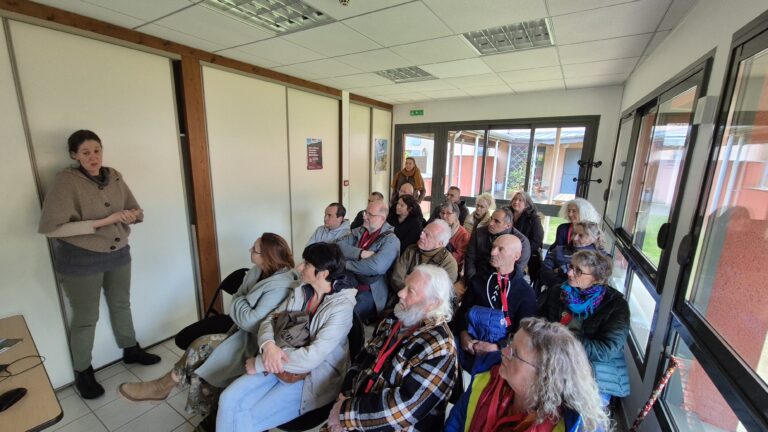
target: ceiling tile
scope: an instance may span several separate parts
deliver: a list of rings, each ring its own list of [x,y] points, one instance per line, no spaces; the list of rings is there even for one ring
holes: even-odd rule
[[[356,88],[354,92],[362,92],[366,94],[375,95],[384,95],[401,94],[406,92],[401,88],[402,84],[398,84],[390,83],[392,84],[377,86],[373,86],[361,88]]]
[[[333,77],[333,80],[339,84],[340,88],[345,89],[361,87],[367,87],[381,85],[386,85],[391,83],[391,81],[378,75],[371,73],[365,73],[363,74],[359,74]]]
[[[456,33],[460,33],[524,21],[542,18],[547,16],[547,11],[543,0],[483,0],[480,5],[478,1],[456,0],[423,0],[432,11],[439,17]]]
[[[315,78],[324,78],[341,76],[354,74],[362,72],[362,71],[343,63],[337,61],[333,59],[323,59],[319,60],[295,64],[287,66],[307,76],[311,76]]]
[[[263,30],[200,5],[196,5],[154,22],[155,24],[181,32],[196,36],[198,38],[218,44],[228,48],[272,37],[274,33]],[[144,27],[138,29],[143,31]]]
[[[423,94],[412,92],[403,94],[393,95],[388,96],[389,98],[397,103],[415,102],[420,101],[424,101],[431,100],[431,98]]]
[[[523,83],[510,84],[510,86],[516,93],[520,93],[537,91],[560,90],[565,89],[564,81],[561,79],[557,80],[540,81]]]
[[[144,22],[154,20],[190,6],[192,3],[196,3],[201,0],[196,0],[192,2],[188,0],[165,0],[161,1],[153,0],[133,0],[129,1],[121,0],[81,0],[85,3],[91,4],[99,6],[140,19]]]
[[[629,74],[615,74],[572,78],[566,78],[565,82],[568,89],[591,87],[598,87],[622,84],[627,78]]]
[[[331,57],[376,49],[381,47],[378,44],[341,23],[336,22],[283,36],[282,38],[324,55]]]
[[[553,17],[553,31],[557,45],[583,42],[653,32],[660,22],[666,10],[670,0],[643,0],[634,2],[560,16]]]
[[[499,75],[503,80],[512,85],[516,83],[536,81],[554,80],[563,78],[562,72],[560,66],[550,66],[552,67],[530,69],[515,71],[510,71],[499,73]]]
[[[478,55],[461,36],[450,36],[404,45],[396,46],[391,48],[395,53],[408,60],[413,64],[423,64],[436,63],[475,57]]]
[[[698,0],[673,0],[672,4],[663,19],[658,29],[661,31],[673,29],[688,13],[696,4]]]
[[[573,78],[577,77],[601,75],[628,73],[632,71],[637,63],[638,58],[623,59],[611,60],[576,64],[563,65],[563,71],[565,78]]]
[[[587,62],[614,59],[633,57],[637,57],[641,55],[653,35],[652,33],[646,34],[581,43],[566,45],[562,45],[558,46],[559,56],[562,64],[582,63]]]
[[[433,75],[439,78],[446,78],[490,73],[491,71],[485,63],[480,58],[473,58],[471,59],[457,60],[449,62],[439,63],[427,65],[420,65],[419,67]]]
[[[132,16],[109,9],[77,0],[36,0],[36,2],[42,4],[50,6],[70,12],[85,16],[127,28],[132,28],[144,23],[144,21],[136,17]]]
[[[415,64],[401,57],[388,49],[381,49],[352,54],[334,58],[337,60],[350,65],[360,70],[368,72],[383,70],[402,67],[411,66]]]
[[[308,80],[315,80],[319,78],[318,74],[303,69],[299,69],[292,65],[290,66],[281,66],[273,68],[275,71],[283,73],[291,76]]]
[[[218,51],[215,53],[223,56],[245,62],[254,65],[267,68],[273,68],[280,65],[279,64],[244,51],[237,48],[232,48],[234,49],[229,49]]]
[[[237,49],[261,58],[266,59],[279,65],[286,65],[296,63],[306,62],[320,59],[325,56],[280,38],[273,38],[267,40],[256,42],[238,47]]]
[[[325,13],[338,20],[340,20],[355,16],[360,15],[394,6],[411,1],[412,0],[354,0],[349,2],[347,6],[342,6],[338,0],[304,0],[304,2],[312,7]]]
[[[426,91],[422,92],[422,93],[434,99],[443,99],[456,98],[467,97],[468,95],[467,93],[461,90],[457,89],[449,89],[447,90]]]
[[[490,86],[471,88],[465,88],[462,90],[471,96],[483,96],[501,94],[508,94],[514,92],[506,85],[498,85],[494,86]]]
[[[654,34],[645,52],[644,51],[644,56],[648,56],[661,44],[671,31],[661,31],[663,32],[658,32]]]
[[[444,80],[458,88],[471,87],[476,87],[500,85],[504,85],[504,81],[499,78],[495,73],[488,73],[487,74],[471,75],[462,77],[450,78]]]
[[[547,48],[533,49],[509,53],[486,56],[481,58],[493,71],[500,72],[511,70],[519,70],[559,65],[556,48],[551,47]]]
[[[635,0],[547,0],[547,3],[551,16],[555,16],[610,6]]]
[[[445,36],[451,35],[452,31],[420,1],[411,3],[345,20],[345,24],[383,45],[388,46],[404,44]]]
[[[193,35],[175,30],[156,24],[149,24],[141,27],[140,32],[158,37],[170,41],[206,51],[211,52],[217,51],[226,48],[224,45],[199,38]]]
[[[455,87],[448,83],[444,80],[427,80],[429,81],[424,81],[396,84],[402,91],[402,93],[410,91],[420,92],[427,91],[440,90],[455,89]]]
[[[341,90],[342,86],[332,78],[323,78],[321,79],[315,79],[314,82],[331,87],[336,88]]]

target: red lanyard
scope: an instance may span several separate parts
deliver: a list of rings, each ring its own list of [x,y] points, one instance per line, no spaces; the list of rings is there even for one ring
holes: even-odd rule
[[[504,314],[507,327],[511,326],[512,324],[509,314],[508,301],[507,296],[509,288],[509,275],[506,275],[502,278],[501,274],[497,272],[497,281],[499,288],[501,296],[501,300],[502,308]],[[504,283],[506,283],[506,287],[505,289]]]
[[[573,227],[573,223],[571,223],[568,228],[567,235],[567,243],[565,244],[569,245],[571,244],[571,240]]]
[[[394,337],[399,331],[401,327],[401,322],[397,321],[395,325],[390,330],[390,334],[387,340],[380,350],[373,368],[373,376],[369,379],[364,391],[365,394],[369,393],[373,386],[375,381],[388,358],[401,343],[404,338],[414,333],[417,328],[415,326],[396,340],[394,344],[390,345]]]

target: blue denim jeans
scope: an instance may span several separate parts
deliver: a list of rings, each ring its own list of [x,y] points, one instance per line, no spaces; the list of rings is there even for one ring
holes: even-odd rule
[[[258,373],[254,375],[243,375],[228,386],[220,396],[216,425],[217,432],[252,432],[269,430],[296,418],[300,415],[300,409],[303,386],[303,380],[290,384],[283,383],[273,374]]]

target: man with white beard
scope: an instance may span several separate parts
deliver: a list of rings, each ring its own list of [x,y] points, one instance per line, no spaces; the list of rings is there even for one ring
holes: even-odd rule
[[[405,280],[405,287],[398,292],[399,301],[394,310],[395,317],[384,319],[374,333],[372,339],[354,360],[345,380],[345,385],[330,413],[327,426],[331,432],[351,430],[442,430],[446,406],[458,373],[457,350],[453,336],[447,325],[452,316],[453,285],[446,271],[434,265],[423,264],[415,267]]]

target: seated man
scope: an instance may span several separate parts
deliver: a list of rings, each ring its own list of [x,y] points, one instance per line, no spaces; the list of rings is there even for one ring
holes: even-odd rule
[[[324,220],[324,224],[317,228],[308,241],[306,246],[320,242],[333,242],[342,237],[350,232],[350,225],[348,220],[344,219],[346,212],[344,206],[339,203],[332,203],[325,209]]]
[[[530,243],[526,237],[513,227],[513,213],[507,208],[502,208],[493,212],[491,219],[487,226],[477,228],[471,236],[464,262],[464,279],[468,284],[475,273],[485,274],[491,271],[490,258],[492,245],[496,238],[504,234],[511,234],[518,238],[522,245],[521,255],[516,264],[516,268],[522,274],[528,262],[531,255]]]
[[[460,201],[460,191],[459,187],[455,186],[450,186],[446,195],[446,203],[453,203],[459,206],[459,223],[463,226],[466,219],[469,214],[469,211],[466,206],[464,201]],[[440,207],[438,205],[432,212],[430,218],[428,222],[432,222],[434,220],[439,218]]]
[[[357,214],[350,226],[350,229],[354,229],[359,227],[363,225],[363,215],[366,210],[360,210]],[[369,204],[376,201],[383,201],[384,197],[382,193],[374,191],[369,196],[367,202]]]
[[[490,261],[493,270],[475,274],[470,281],[469,286],[463,298],[454,323],[460,339],[462,351],[459,355],[461,366],[472,374],[475,355],[494,353],[482,362],[485,367],[478,364],[478,371],[483,371],[500,361],[498,350],[504,347],[506,341],[517,329],[522,318],[536,315],[537,309],[536,296],[530,284],[523,278],[523,274],[515,265],[521,254],[522,244],[518,238],[508,233],[500,236],[494,241]],[[500,319],[505,322],[501,325]]]
[[[329,415],[328,428],[333,432],[352,430],[380,430],[441,431],[447,403],[457,377],[456,344],[447,324],[452,314],[452,286],[446,271],[433,265],[418,265],[406,279],[406,287],[398,292],[399,302],[394,310],[395,317],[384,320],[375,331],[371,340],[355,359],[347,375],[343,389]]]
[[[417,243],[406,248],[395,263],[391,276],[390,287],[393,292],[397,292],[405,287],[406,276],[411,273],[416,266],[422,264],[432,264],[445,269],[451,280],[456,281],[458,277],[458,273],[456,261],[446,247],[450,237],[450,227],[443,220],[437,220],[423,229]]]
[[[451,236],[447,248],[452,254],[457,264],[459,273],[461,272],[464,264],[464,259],[470,238],[470,234],[459,222],[458,217],[459,209],[458,205],[451,203],[446,203],[440,206],[440,218],[448,224],[451,230]]]
[[[387,207],[383,200],[373,202],[368,205],[364,213],[364,226],[352,230],[349,234],[341,238],[337,241],[346,259],[346,270],[352,273],[358,281],[355,311],[364,322],[374,320],[385,307],[387,303],[389,293],[386,274],[398,256],[400,248],[400,243],[391,226],[385,222]]]

